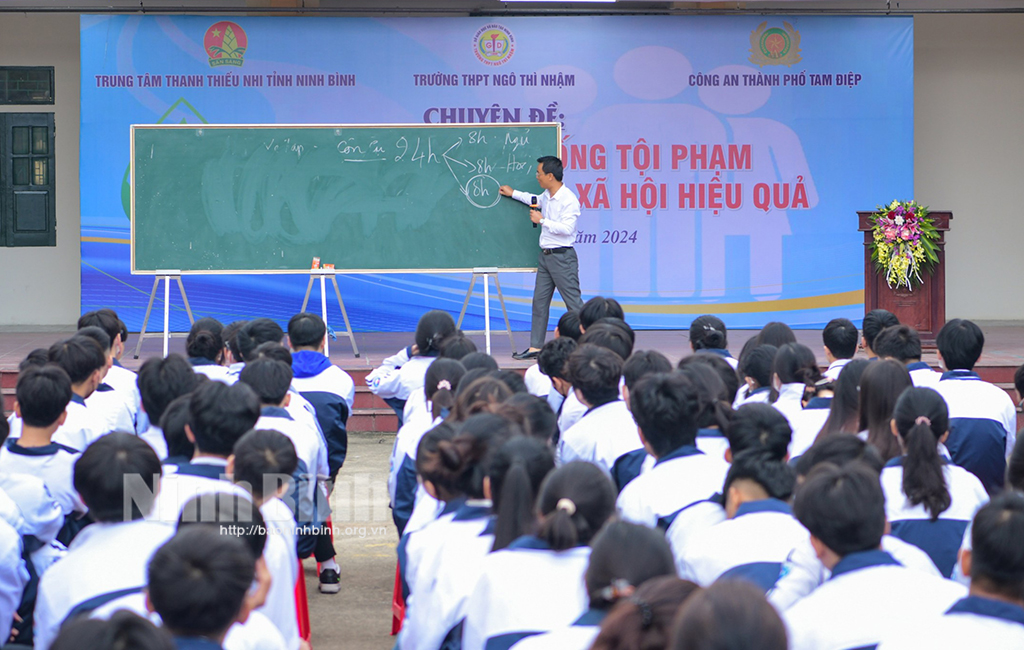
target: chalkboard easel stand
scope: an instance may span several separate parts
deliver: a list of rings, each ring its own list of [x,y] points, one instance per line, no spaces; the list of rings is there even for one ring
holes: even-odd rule
[[[336,334],[340,336],[345,336],[349,338],[354,356],[359,359],[360,355],[336,278],[336,272],[331,269],[313,269],[311,273],[302,305],[301,311],[305,313],[315,279],[319,277],[321,305],[321,316],[326,325],[327,319],[326,276],[330,277],[345,324],[346,332]],[[329,356],[329,336],[325,341],[324,355]]]
[[[482,277],[484,292],[484,317],[485,329],[481,331],[464,331],[463,334],[484,334],[487,355],[491,353],[490,302],[488,278],[493,278],[497,292],[513,353],[516,349],[504,299],[501,291],[497,267],[484,267],[482,268],[474,268],[471,281],[456,326],[460,328],[467,310],[477,279]]]
[[[176,280],[190,323],[195,323],[182,282],[180,271],[174,270],[170,271],[158,271],[154,281],[133,359],[138,359],[144,338],[163,337],[163,357],[167,356],[169,352],[169,340],[172,336],[179,337],[187,337],[187,333],[170,333],[169,326],[170,283],[172,278]],[[162,333],[150,333],[146,332],[153,305],[161,279],[164,279],[164,325]]]

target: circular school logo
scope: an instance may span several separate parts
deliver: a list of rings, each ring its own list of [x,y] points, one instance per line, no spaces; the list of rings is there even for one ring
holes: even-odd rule
[[[515,42],[514,37],[510,31],[500,24],[488,24],[479,29],[474,36],[474,48],[477,58],[486,65],[495,66],[502,65],[512,58],[515,48]]]
[[[228,21],[221,21],[211,26],[206,32],[204,39],[204,48],[209,58],[209,66],[216,67],[227,65],[241,67],[247,46],[247,37],[245,32],[238,24]]]

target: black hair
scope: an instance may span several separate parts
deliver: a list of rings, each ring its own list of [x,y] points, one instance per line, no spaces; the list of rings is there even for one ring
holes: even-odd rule
[[[75,463],[73,473],[73,485],[88,509],[91,517],[96,521],[112,523],[141,519],[149,513],[152,507],[156,488],[162,472],[160,460],[149,444],[134,434],[114,432],[103,436],[88,446]]]
[[[766,324],[756,337],[758,345],[771,345],[780,348],[787,344],[796,342],[796,338],[791,328],[786,323],[774,321]]]
[[[796,474],[793,468],[785,460],[778,458],[762,449],[749,449],[734,456],[725,480],[722,493],[727,493],[732,484],[739,480],[748,480],[757,483],[771,498],[787,501],[792,495],[796,482]]]
[[[456,332],[450,335],[443,340],[440,345],[440,356],[452,359],[459,360],[467,355],[478,351],[474,342],[463,334],[462,330],[456,330]]]
[[[256,358],[256,350],[259,345],[268,342],[280,343],[285,335],[279,324],[268,318],[257,318],[243,324],[234,335],[235,346],[231,348],[233,353],[237,350],[239,354],[235,355],[236,361],[250,362]]]
[[[827,347],[833,356],[838,359],[851,359],[856,353],[859,340],[859,333],[855,325],[847,318],[837,318],[832,320],[827,324],[822,333],[823,344]]]
[[[639,429],[656,456],[661,457],[683,446],[695,444],[698,427],[698,389],[690,377],[675,373],[654,373],[641,378],[629,394],[631,411]]]
[[[437,499],[444,501],[460,496],[456,486],[462,460],[452,442],[455,436],[455,429],[447,423],[441,423],[431,429],[419,440],[415,461],[416,471],[423,481],[430,481],[437,491]]]
[[[90,338],[99,344],[105,355],[110,354],[112,347],[112,340],[106,332],[102,328],[94,326],[87,326],[79,329],[74,336]]]
[[[293,358],[290,350],[285,346],[279,343],[273,342],[266,342],[258,346],[255,351],[256,359],[272,359],[283,363],[291,368],[293,364]]]
[[[81,336],[74,336],[68,339],[54,343],[47,352],[49,362],[57,365],[64,369],[74,386],[86,382],[96,371],[105,367],[107,360],[106,354],[99,344],[92,338]]]
[[[702,363],[692,363],[681,364],[677,373],[689,378],[696,391],[697,400],[696,423],[699,429],[716,427],[724,431],[728,427],[729,419],[732,409],[727,388],[716,371],[711,367]]]
[[[472,380],[468,377],[476,371],[471,371],[464,376],[457,391],[455,407],[450,417],[456,422],[461,422],[473,415],[487,410],[495,405],[502,403],[513,394],[505,383],[493,377],[484,375]]]
[[[48,349],[44,348],[38,348],[29,352],[23,360],[19,364],[19,374],[31,368],[44,366],[49,363]]]
[[[520,426],[508,419],[492,413],[477,413],[465,419],[451,443],[457,452],[460,463],[455,485],[458,492],[464,494],[469,498],[479,499],[484,497],[483,486],[492,454],[505,442],[515,437],[521,437],[525,434]]]
[[[671,576],[663,576],[648,580],[636,589],[634,595],[615,604],[600,626],[600,630],[590,650],[611,650],[634,649],[650,650],[667,648],[672,636],[673,622],[681,606],[692,596],[701,591],[701,587],[690,581]]]
[[[248,321],[243,320],[238,320],[230,323],[223,328],[222,336],[225,346],[231,353],[235,362],[244,362],[243,358],[237,342],[237,334]]]
[[[947,370],[972,370],[980,357],[984,346],[984,335],[982,331],[974,322],[964,319],[953,319],[944,324],[936,338],[936,345]]]
[[[887,461],[900,455],[899,443],[892,434],[890,424],[897,399],[905,389],[913,385],[908,371],[902,363],[892,360],[871,362],[862,374],[860,382],[860,406],[859,431],[867,431],[867,441],[878,449],[884,460]]]
[[[625,360],[632,354],[633,344],[630,333],[619,326],[608,322],[596,322],[590,326],[578,341],[581,346],[588,344],[599,346],[615,352],[621,359]]]
[[[127,345],[128,337],[129,333],[126,324],[120,319],[118,319],[119,322],[121,342],[122,344]],[[106,311],[105,309],[100,311]]]
[[[580,545],[587,545],[605,523],[614,515],[616,494],[614,486],[606,474],[597,466],[587,462],[575,461],[561,466],[548,475],[541,486],[537,502],[537,514],[540,521],[538,536],[555,551],[564,550]]]
[[[220,535],[242,541],[252,556],[254,563],[261,557],[265,549],[268,533],[262,513],[258,506],[245,496],[234,493],[214,492],[199,495],[191,498],[183,505],[177,521],[178,534],[183,530],[196,527],[215,528]]]
[[[724,387],[724,392],[720,397],[730,405],[734,402],[739,389],[739,376],[730,364],[720,355],[708,352],[698,352],[682,359],[677,366],[681,369],[696,364],[708,366],[717,374]]]
[[[763,344],[754,346],[748,353],[741,355],[738,368],[739,375],[744,378],[750,377],[757,383],[758,387],[771,387],[772,383],[771,378],[774,359],[778,349],[774,345]]]
[[[552,174],[557,181],[561,182],[563,177],[563,166],[562,162],[558,157],[552,156],[543,156],[537,159],[537,162],[541,164],[541,169],[544,174]]]
[[[1024,364],[1020,365],[1014,373],[1014,385],[1017,392],[1020,397],[1024,399]]]
[[[555,467],[552,453],[548,446],[538,439],[520,436],[507,441],[496,450],[487,470],[494,509],[496,513],[493,550],[501,550],[519,537],[532,531],[535,524],[534,506],[536,495],[542,481]]]
[[[1020,492],[1024,492],[1024,436],[1019,436],[1012,450],[1009,458],[1007,462],[1006,479],[1007,489],[1015,490]]]
[[[636,334],[632,328],[626,321],[621,318],[612,316],[606,316],[594,322],[589,329],[592,329],[596,326],[601,325],[612,325],[622,330],[624,334],[628,337],[631,348],[635,343]]]
[[[952,499],[947,486],[943,468],[944,462],[938,451],[938,442],[949,430],[948,408],[943,398],[935,391],[929,388],[911,386],[904,390],[897,401],[892,416],[903,444],[904,454],[902,462],[903,469],[902,490],[912,505],[922,504],[930,514],[933,521],[937,520],[940,514],[951,506]]]
[[[788,384],[801,383],[808,387],[813,387],[821,378],[821,373],[814,354],[807,346],[799,343],[787,343],[779,348],[774,358],[772,371],[772,375],[778,375],[781,384]]]
[[[760,450],[774,460],[785,459],[792,436],[792,429],[786,417],[771,405],[763,403],[749,403],[741,406],[732,413],[729,425],[725,431],[729,443],[731,454],[735,457],[747,450]]]
[[[579,313],[579,319],[582,330],[588,330],[597,321],[606,317],[612,317],[624,319],[624,311],[618,301],[613,298],[607,298],[600,296],[595,296],[585,302]]]
[[[60,366],[52,365],[29,368],[19,374],[16,386],[16,397],[24,424],[28,426],[45,428],[54,424],[65,411],[73,395],[71,381],[67,374]]]
[[[624,363],[622,371],[623,380],[627,389],[632,390],[635,385],[640,378],[649,374],[671,372],[672,368],[671,363],[665,355],[655,350],[643,350],[634,352]]]
[[[585,581],[591,609],[608,610],[621,598],[629,597],[634,589],[650,579],[662,576],[676,576],[676,569],[672,550],[661,531],[632,523],[621,521],[611,521],[601,529],[591,542],[592,550],[585,576]]]
[[[191,459],[196,451],[193,443],[189,440],[185,431],[185,426],[188,422],[191,393],[175,398],[165,409],[159,421],[159,426],[167,445],[167,458],[182,458]]]
[[[318,349],[327,334],[327,327],[324,321],[319,315],[308,312],[302,312],[292,316],[287,325],[287,332],[292,349],[309,348]]]
[[[581,393],[583,398],[590,407],[597,407],[613,401],[619,396],[619,382],[622,372],[623,361],[619,355],[606,348],[584,343],[569,357],[567,371],[569,380],[573,387]]]
[[[559,337],[566,337],[577,341],[581,335],[580,326],[580,318],[579,313],[573,310],[569,310],[562,315],[559,319],[556,328]]]
[[[726,349],[728,345],[726,327],[723,321],[714,315],[702,315],[693,320],[689,328],[689,337],[691,349],[695,352],[702,349]]]
[[[488,371],[497,370],[499,367],[497,361],[490,355],[484,352],[472,352],[458,359],[467,371],[478,368],[482,368]]]
[[[775,608],[767,602],[763,592],[751,583],[741,580],[721,580],[689,597],[682,606],[676,619],[671,650],[784,650],[789,647],[786,627]]]
[[[223,338],[223,325],[216,319],[209,317],[205,317],[196,321],[192,326],[186,340],[186,352],[190,358],[200,358],[219,363],[223,356],[224,343]]]
[[[538,365],[541,372],[552,378],[567,379],[567,369],[569,357],[578,347],[577,341],[572,338],[560,337],[545,343],[541,349],[538,358]]]
[[[424,392],[426,400],[432,403],[431,417],[438,418],[444,410],[450,411],[454,408],[456,399],[455,395],[461,380],[467,371],[460,362],[453,359],[441,357],[431,363],[426,372],[424,382]]]
[[[521,374],[513,370],[505,369],[499,369],[489,373],[490,376],[506,384],[512,394],[523,393],[528,393],[524,378]]]
[[[169,541],[156,551],[149,563],[147,580],[149,600],[161,618],[165,627],[177,636],[218,637],[229,628],[240,612],[246,595],[255,577],[255,556],[241,539],[219,535],[215,526],[196,525],[183,528]]]
[[[293,377],[292,368],[286,363],[268,358],[258,358],[245,365],[239,376],[239,381],[252,388],[262,405],[278,406],[283,402],[288,394]]]
[[[137,384],[140,393],[142,404],[151,422],[160,422],[166,408],[176,398],[191,393],[199,385],[199,379],[186,359],[176,354],[170,354],[165,358],[153,357],[145,361],[138,371]]]
[[[1009,491],[995,497],[976,513],[972,527],[971,574],[972,586],[982,586],[986,592],[997,594],[1016,601],[1024,600],[1024,544],[1020,544],[1024,536],[1024,495]]]
[[[919,335],[916,330],[907,325],[897,325],[885,328],[877,335],[872,346],[873,351],[879,358],[891,358],[904,363],[920,359],[922,355],[922,345]]]
[[[794,516],[815,537],[831,550],[841,557],[857,552],[879,549],[886,525],[885,499],[877,473],[857,461],[841,467],[826,463],[814,468],[796,492],[793,507]]]
[[[85,647],[91,650],[175,650],[175,644],[170,634],[147,619],[129,610],[119,610],[112,615],[109,620],[93,619],[83,615],[69,619],[61,626],[58,634],[50,646],[50,650],[78,650]]]
[[[550,441],[557,432],[557,416],[546,399],[525,393],[516,393],[505,402],[505,406],[516,410],[522,413],[529,426],[529,436],[544,441]]]
[[[876,309],[868,312],[864,317],[862,324],[862,334],[867,347],[874,351],[874,342],[876,337],[883,329],[900,324],[898,319],[893,313],[883,309]]]
[[[256,499],[262,499],[276,492],[295,472],[298,465],[298,460],[293,442],[285,435],[275,430],[257,429],[248,432],[240,438],[233,448],[234,464],[233,481],[237,484],[242,484]]]
[[[840,433],[849,433],[854,434],[859,432],[860,388],[860,381],[864,371],[868,366],[870,362],[864,359],[854,359],[845,364],[840,371],[839,377],[833,384],[833,396],[826,420],[815,438],[816,442],[828,436]]]
[[[431,353],[440,353],[441,342],[456,331],[454,320],[447,312],[439,310],[430,310],[419,319],[415,333],[415,342],[418,348],[418,354],[426,356]]]
[[[77,322],[77,329],[80,330],[87,327],[97,327],[103,330],[112,342],[121,334],[121,328],[123,324],[118,317],[116,313],[109,309],[101,309],[88,312],[80,317]]]
[[[796,462],[796,471],[799,476],[808,476],[816,465],[827,464],[842,466],[856,462],[861,464],[870,469],[877,474],[881,473],[884,463],[877,449],[855,435],[843,433],[827,437],[811,446]]]
[[[199,386],[192,395],[189,407],[189,426],[193,434],[196,448],[202,452],[225,457],[230,455],[235,444],[241,436],[254,427],[260,416],[260,407],[259,398],[249,386],[243,383],[237,383],[230,386],[218,381],[212,381]]]

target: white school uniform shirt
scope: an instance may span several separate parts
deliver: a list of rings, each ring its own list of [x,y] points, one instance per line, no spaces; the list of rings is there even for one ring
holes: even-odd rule
[[[571,625],[538,635],[527,637],[511,646],[512,650],[589,650],[600,631],[601,624],[608,612],[594,609],[589,609],[575,621]]]
[[[789,632],[790,650],[843,650],[873,647],[898,630],[919,627],[947,610],[967,593],[962,585],[905,568],[883,550],[873,550],[846,555],[833,569],[830,579],[809,595],[784,612],[783,617]]]
[[[842,370],[852,359],[837,359],[830,364],[823,374],[823,376],[833,382],[837,380]]]
[[[147,569],[151,557],[174,533],[173,529],[147,520],[112,523],[96,523],[84,528],[71,543],[65,556],[48,569],[40,582],[34,617],[35,647],[41,650],[48,648],[59,632],[60,627],[68,617],[89,613],[103,604],[132,593],[141,593],[147,583]]]
[[[211,360],[202,358],[189,358],[193,371],[197,374],[203,375],[214,381],[219,381],[226,384],[233,384],[237,379],[232,380],[231,376],[231,372],[229,368],[218,364]]]
[[[933,369],[926,363],[919,361],[905,365],[909,372],[912,382],[915,387],[924,387],[936,389],[938,384],[941,379],[942,373]]]
[[[467,501],[462,497],[443,503],[441,511],[432,519],[414,528],[407,526],[396,550],[403,589],[406,593],[415,593],[418,589],[422,566],[431,562],[438,544],[443,543],[444,535],[447,530],[447,526]]]
[[[585,612],[589,602],[584,582],[591,550],[588,546],[554,552],[545,541],[535,537],[525,536],[515,541],[506,549],[490,554],[485,558],[478,582],[469,600],[463,632],[462,649],[467,650],[507,648],[521,639],[569,625]]]
[[[413,356],[400,367],[391,369],[372,379],[368,375],[367,380],[370,391],[384,399],[408,400],[413,393],[423,389],[426,371],[437,356]]]
[[[87,407],[84,399],[74,393],[66,408],[67,416],[65,421],[54,433],[52,440],[82,452],[91,442],[111,431],[108,421],[105,416],[97,412],[90,411]],[[10,430],[8,438],[19,438],[22,430],[22,419],[12,414],[8,419]]]
[[[151,423],[149,427],[139,436],[153,448],[161,462],[167,459],[168,453],[168,449],[166,439],[161,428]]]
[[[438,518],[445,514],[445,508],[446,504],[430,495],[420,483],[416,489],[412,513],[407,522],[403,533],[410,533],[421,529]]]
[[[589,408],[581,402],[575,392],[571,387],[560,406],[560,411],[556,411],[558,414],[557,423],[559,431],[563,434],[573,427],[583,416]]]
[[[771,388],[767,386],[763,386],[751,391],[745,383],[740,386],[733,404],[734,409],[738,409],[742,405],[750,403],[769,403]]]
[[[102,414],[98,417],[105,419],[110,431],[136,434],[136,414],[130,402],[130,396],[118,391],[108,383],[103,382],[96,389],[85,401],[88,409],[95,414]]]
[[[13,622],[13,618],[21,603],[23,591],[30,578],[29,572],[22,557],[23,548],[22,539],[18,532],[5,521],[0,521],[0,625],[0,629],[10,631]]]
[[[809,400],[805,408],[793,415],[790,419],[790,423],[792,430],[792,437],[788,450],[788,454],[791,459],[800,457],[813,445],[816,438],[829,415],[832,398],[815,397]]]
[[[950,434],[945,444],[951,455],[953,462],[975,474],[990,492],[1002,490],[1005,478],[1006,461],[1016,441],[1016,407],[1003,389],[982,380],[976,373],[964,370],[944,372],[935,388],[945,400],[949,410]]]
[[[659,458],[652,469],[642,474],[624,487],[617,500],[618,511],[624,520],[654,528],[667,529],[682,511],[696,503],[707,500],[721,490],[728,468],[723,458],[715,458],[705,454],[693,446],[685,445]]]
[[[125,368],[115,359],[114,364],[108,371],[104,381],[124,397],[130,408],[135,426],[135,433],[140,433],[148,428],[149,422],[142,407],[141,394],[137,385],[137,373]]]
[[[731,366],[734,371],[738,370],[739,361],[730,354],[728,350],[711,348],[705,348],[695,351],[695,354],[713,354],[722,357]]]
[[[710,499],[696,502],[680,511],[670,522],[666,518],[665,523],[669,524],[665,534],[672,550],[675,561],[677,573],[681,576],[689,570],[684,561],[684,554],[693,540],[701,536],[703,532],[720,523],[725,522],[727,518],[724,508],[720,503],[721,495],[717,495]]]
[[[296,549],[297,524],[292,509],[279,498],[275,497],[266,501],[260,508],[261,513],[268,528],[280,533],[285,538],[288,549]],[[296,557],[296,567],[298,566]]]
[[[702,428],[698,430],[696,441],[697,448],[705,454],[713,458],[725,458],[725,453],[729,448],[729,441],[719,428]]]
[[[956,603],[941,616],[920,627],[903,629],[887,638],[878,646],[878,650],[916,650],[923,647],[932,650],[961,650],[967,648],[985,648],[991,650],[1011,650],[1024,648],[1024,609],[1017,605],[978,596],[969,596]]]
[[[38,576],[42,576],[54,562],[62,558],[67,549],[56,538],[63,528],[65,516],[60,504],[55,500],[41,479],[33,475],[0,472],[0,517],[12,526],[22,538],[30,561]]]
[[[430,421],[429,416],[420,415],[405,422],[397,434],[390,461],[388,484],[390,503],[397,519],[409,521],[420,498],[418,494],[422,489],[418,482],[415,466],[417,450],[423,436],[441,421],[440,417]]]
[[[304,464],[309,480],[307,498],[315,499],[319,479],[329,478],[327,447],[319,432],[306,424],[296,421],[286,409],[279,407],[262,407],[261,415],[255,426],[256,429],[268,429],[278,431],[290,439],[294,446],[298,460]]]
[[[207,494],[231,494],[252,500],[250,495],[241,488],[222,478],[226,467],[226,458],[203,456],[180,466],[174,474],[164,474],[161,478],[159,492],[155,498],[152,510],[147,518],[176,528],[182,508],[193,498]]]
[[[938,515],[938,519],[933,521],[930,513],[922,504],[912,505],[902,489],[904,456],[889,460],[881,474],[881,484],[885,495],[887,519],[891,526],[891,534],[920,548],[928,554],[945,578],[951,577],[966,529],[979,509],[989,501],[988,495],[978,478],[964,469],[948,463],[943,466],[943,474],[951,499],[951,506]]]
[[[547,399],[553,388],[552,380],[540,370],[539,365],[535,364],[525,371],[524,380],[529,394]]]
[[[413,391],[407,399],[403,408],[402,421],[404,423],[417,418],[429,417],[429,408],[424,389],[419,391]]]
[[[224,650],[293,650],[299,645],[289,645],[285,638],[271,620],[258,610],[250,612],[248,620],[243,624],[235,623],[229,629],[222,646]]]
[[[513,190],[512,198],[530,206],[535,195],[543,218],[540,225],[541,231],[539,239],[539,244],[542,249],[565,247],[572,247],[575,241],[577,221],[580,215],[580,205],[578,197],[564,184],[552,195],[548,189],[539,195]]]
[[[87,509],[73,486],[73,477],[74,465],[81,454],[76,450],[56,442],[41,447],[23,447],[18,444],[19,439],[9,438],[0,449],[0,474],[26,474],[36,476],[42,479],[49,492],[60,506],[65,517],[74,513],[85,513]]]
[[[696,534],[682,553],[680,577],[691,580],[702,586],[708,586],[720,578],[746,580],[767,591],[773,587],[779,577],[781,569],[793,547],[808,537],[808,532],[793,516],[789,505],[776,498],[740,504],[733,518],[715,525]]]
[[[781,612],[786,610],[811,593],[826,581],[831,574],[818,558],[812,545],[809,535],[794,547],[787,558],[776,585],[767,595],[769,602]],[[881,548],[905,568],[938,578],[942,576],[928,555],[917,547],[890,535],[883,535]]]
[[[617,459],[627,453],[642,448],[637,425],[625,403],[620,398],[611,402],[588,410],[584,416],[570,429],[562,433],[558,445],[558,457],[561,465],[574,461],[586,461],[596,465],[609,475]]]
[[[792,428],[794,417],[803,410],[802,400],[806,389],[806,385],[802,383],[791,383],[784,384],[779,388],[777,401],[771,404],[786,417]]]
[[[266,524],[266,540],[263,556],[271,577],[271,584],[264,605],[257,610],[269,619],[284,638],[288,650],[297,650],[301,640],[299,634],[296,610],[295,593],[298,575],[298,560],[294,543],[289,544],[289,535],[280,529],[290,527],[294,530],[294,519],[284,522],[276,521],[272,524],[266,521],[270,517],[280,518],[281,514],[277,508],[266,509],[260,508]]]

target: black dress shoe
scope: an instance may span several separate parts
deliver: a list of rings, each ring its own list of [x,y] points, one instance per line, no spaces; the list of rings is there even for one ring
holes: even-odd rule
[[[517,360],[532,360],[538,358],[539,354],[539,350],[528,350],[512,354],[512,357]]]

